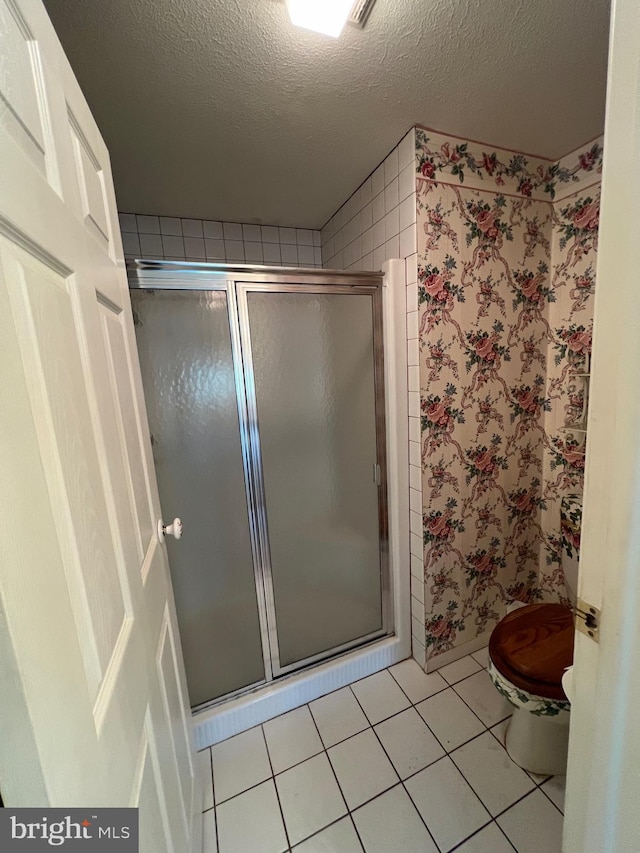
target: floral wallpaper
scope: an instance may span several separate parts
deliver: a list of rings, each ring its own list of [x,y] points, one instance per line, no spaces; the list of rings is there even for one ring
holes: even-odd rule
[[[555,163],[459,140],[419,128],[416,133],[418,252],[426,647],[428,659],[491,630],[505,612],[506,601],[566,598],[560,564],[560,501],[565,494],[582,491],[583,434],[561,430],[562,424],[581,420],[585,380],[573,374],[584,372],[591,339],[591,305],[594,288],[599,179],[603,149],[597,141]]]

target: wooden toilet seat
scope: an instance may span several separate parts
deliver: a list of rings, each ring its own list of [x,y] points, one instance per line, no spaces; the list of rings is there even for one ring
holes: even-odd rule
[[[560,683],[565,669],[573,663],[574,623],[572,611],[560,604],[534,604],[520,608],[510,613],[500,621],[492,633],[489,643],[489,655],[496,669],[517,688],[540,697],[562,701],[567,699]]]

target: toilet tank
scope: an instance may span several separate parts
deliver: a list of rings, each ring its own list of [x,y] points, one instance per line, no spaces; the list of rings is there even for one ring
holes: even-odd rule
[[[562,498],[561,507],[562,565],[568,596],[574,605],[577,599],[577,589],[582,515],[582,500],[581,496],[573,494]]]

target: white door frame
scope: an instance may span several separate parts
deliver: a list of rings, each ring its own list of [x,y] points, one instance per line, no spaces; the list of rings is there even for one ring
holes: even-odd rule
[[[594,331],[579,596],[602,610],[600,644],[577,632],[574,659],[574,681],[563,853],[634,853],[640,849],[640,581],[640,9],[637,0],[614,0],[612,14]]]

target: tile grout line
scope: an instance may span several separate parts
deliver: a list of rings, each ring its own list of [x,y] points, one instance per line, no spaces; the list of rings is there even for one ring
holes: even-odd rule
[[[213,770],[213,759],[212,748],[208,746],[211,777],[213,802],[214,818],[215,839],[216,843],[216,850],[220,853],[220,845],[218,829],[218,817],[216,809],[215,786],[215,782]]]
[[[283,827],[284,829],[288,850],[291,850],[291,845],[288,831],[281,802],[277,784],[276,785],[275,775],[273,770],[273,766],[265,733],[263,724],[260,724],[261,733],[263,738],[271,772],[271,778],[276,795]]]
[[[350,808],[345,796],[328,752],[328,747],[323,747],[328,761],[347,810],[347,814],[350,819],[359,842],[364,852],[365,848],[356,825]],[[319,737],[324,746],[323,739],[310,707],[310,703],[307,704],[308,709]],[[350,738],[348,738],[341,742],[344,742]],[[357,735],[353,735],[350,737],[354,737]],[[338,820],[342,820],[341,816]],[[361,734],[362,732],[356,733]],[[337,746],[338,744],[333,745]]]
[[[442,853],[439,845],[436,842],[427,825],[425,821],[412,798],[404,783],[404,780],[400,776],[400,775],[383,744],[375,728],[375,725],[371,724],[371,727],[375,736],[377,739],[391,766],[398,777],[400,784],[408,797],[413,807],[417,813],[420,820],[424,826],[435,847],[438,852]],[[359,701],[357,696],[354,694],[355,698],[368,720],[369,719],[364,708]],[[402,689],[398,683],[399,688],[409,702],[412,709],[413,705],[410,699],[407,695]],[[377,725],[385,721],[384,720],[380,720],[376,725]],[[436,741],[442,746],[436,737]],[[380,796],[383,794],[379,794],[376,796]],[[407,708],[403,710],[408,710]],[[391,790],[390,788],[386,790]],[[381,793],[386,793],[385,791]]]
[[[403,709],[380,720],[375,724],[371,722],[358,698],[352,689],[352,685],[364,680],[371,676],[366,676],[325,695],[325,697],[337,692],[345,687],[348,687],[357,704],[360,708],[368,724],[367,727],[333,744],[329,747],[325,746],[316,721],[310,706],[313,703],[305,703],[308,709],[322,746],[322,750],[311,755],[284,770],[274,773],[263,724],[260,724],[268,758],[275,789],[278,800],[281,816],[285,830],[286,837],[289,844],[289,851],[292,850],[277,787],[275,783],[277,776],[321,754],[326,754],[335,779],[348,812],[341,816],[311,835],[303,839],[297,843],[301,843],[318,834],[348,816],[349,816],[353,825],[357,836],[362,847],[364,847],[352,813],[367,805],[397,786],[398,782],[380,792],[373,797],[360,804],[354,810],[350,809],[348,805],[335,771],[331,762],[328,751],[331,748],[336,747],[364,732],[368,729],[372,729],[385,755],[389,761],[405,792],[416,810],[429,835],[432,839],[438,850],[440,850],[439,846],[435,841],[427,825],[414,802],[406,786],[405,782],[432,766],[443,758],[450,757],[454,765],[489,816],[490,820],[460,842],[450,851],[456,850],[472,837],[480,832],[492,823],[496,823],[500,832],[507,840],[510,845],[516,850],[513,844],[504,831],[497,823],[497,819],[502,816],[513,807],[524,800],[537,790],[541,789],[545,797],[562,816],[562,811],[552,799],[551,799],[541,787],[554,776],[547,777],[538,783],[527,774],[534,787],[504,809],[494,816],[490,813],[484,803],[468,780],[465,775],[456,763],[452,753],[488,732],[500,745],[507,752],[504,745],[492,729],[496,727],[502,723],[506,717],[489,726],[477,715],[464,699],[455,689],[455,685],[472,677],[482,671],[488,672],[486,668],[479,664],[481,669],[452,684],[447,681],[446,686],[427,697],[414,703],[391,671],[391,667],[387,667],[380,672],[387,671],[392,677],[393,681],[398,687],[409,703],[409,707]],[[436,741],[444,751],[444,755],[426,765],[422,768],[404,779],[401,778],[395,766],[376,731],[375,726],[395,717],[412,708],[417,710],[416,705],[420,704],[449,689],[453,689],[455,694],[474,715],[480,722],[485,730],[459,745],[449,752],[432,730],[419,712],[420,717],[428,731],[430,732]],[[243,791],[224,801],[225,803],[245,792]],[[262,781],[244,790],[250,790],[267,780]],[[216,840],[219,845],[217,820],[216,818]],[[210,753],[210,760],[212,764],[212,752],[211,747],[207,747]],[[222,804],[215,803],[215,787],[214,790],[214,808]],[[214,785],[212,773],[212,785]],[[284,712],[281,716],[289,712]]]

